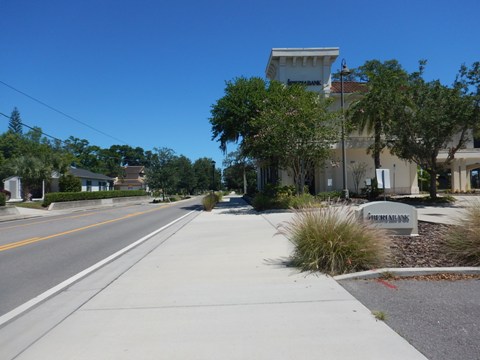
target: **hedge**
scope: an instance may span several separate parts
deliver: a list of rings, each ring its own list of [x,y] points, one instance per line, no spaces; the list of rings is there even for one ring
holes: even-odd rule
[[[6,204],[6,197],[4,193],[0,192],[0,206],[5,206]]]
[[[149,195],[143,190],[116,190],[112,191],[107,191],[85,192],[63,192],[49,193],[45,194],[44,200],[42,206],[46,207],[55,202],[61,202],[72,201],[85,200],[102,199],[122,197],[143,196]]]

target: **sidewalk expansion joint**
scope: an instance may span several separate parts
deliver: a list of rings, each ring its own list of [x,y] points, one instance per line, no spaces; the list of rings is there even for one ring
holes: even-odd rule
[[[170,309],[197,308],[203,308],[226,307],[260,306],[271,305],[281,305],[296,304],[317,303],[342,302],[355,302],[355,299],[349,298],[345,298],[343,299],[312,300],[296,301],[274,302],[239,303],[225,304],[218,304],[176,305],[155,306],[133,307],[123,307],[101,308],[97,308],[81,309],[82,312],[90,312],[113,311],[122,311],[129,310],[133,311],[142,310],[157,310]]]

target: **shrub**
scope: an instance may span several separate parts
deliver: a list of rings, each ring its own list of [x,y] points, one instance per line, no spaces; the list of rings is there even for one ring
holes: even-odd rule
[[[331,191],[327,192],[322,192],[317,194],[316,197],[321,201],[332,201],[334,202],[339,201],[342,197],[342,191]]]
[[[292,263],[303,271],[320,271],[333,275],[375,268],[384,264],[388,257],[390,239],[386,231],[374,227],[367,223],[359,221],[350,207],[328,206],[320,209],[297,209],[293,219],[280,227],[279,232],[284,235],[293,243],[295,248],[292,257]]]
[[[453,196],[449,195],[445,195],[443,196],[439,196],[435,198],[432,198],[428,196],[426,197],[408,197],[410,196],[392,199],[388,199],[391,201],[395,201],[413,205],[424,204],[428,205],[433,204],[447,204],[454,203],[456,200]]]
[[[477,200],[470,203],[466,210],[466,214],[464,218],[457,221],[457,226],[452,226],[448,232],[447,235],[442,243],[442,248],[448,257],[453,259],[462,265],[469,266],[480,266],[480,201]]]
[[[0,206],[5,206],[6,204],[6,197],[4,193],[2,192],[0,192]]]
[[[202,199],[202,203],[205,210],[207,211],[211,211],[215,206],[218,203],[219,199],[218,195],[214,193],[209,193]]]
[[[319,201],[317,201],[316,197],[308,193],[303,193],[305,194],[290,197],[289,200],[289,207],[291,208],[298,209],[310,207],[318,207],[321,205]]]
[[[142,190],[116,190],[114,191],[107,191],[85,192],[69,192],[47,193],[44,198],[43,205],[45,207],[49,206],[53,202],[62,202],[69,201],[86,200],[101,199],[122,197],[141,196],[145,196],[148,194]]]
[[[82,187],[80,178],[76,177],[71,174],[66,174],[62,176],[61,176],[59,180],[59,188],[60,192],[81,192]]]
[[[264,193],[259,193],[255,195],[252,201],[252,205],[256,211],[261,211],[271,209],[289,209],[289,197],[275,197],[268,195]]]
[[[1,193],[4,195],[7,201],[11,198],[11,192],[7,190],[3,189],[1,189],[0,192]]]

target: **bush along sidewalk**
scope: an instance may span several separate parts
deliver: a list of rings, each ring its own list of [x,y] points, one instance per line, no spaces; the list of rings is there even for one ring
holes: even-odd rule
[[[296,210],[292,220],[279,227],[279,233],[284,235],[294,244],[294,251],[292,257],[292,264],[304,271],[320,271],[332,275],[336,275],[382,267],[388,259],[390,252],[390,244],[391,240],[387,232],[382,229],[376,228],[367,223],[358,220],[352,208],[328,205],[322,208],[305,207]]]
[[[221,201],[223,194],[217,192],[213,192],[208,194],[202,199],[202,204],[204,208],[205,211],[211,211],[219,201]]]
[[[456,226],[451,226],[445,239],[442,243],[442,249],[449,257],[466,266],[480,266],[480,200],[477,200],[470,202],[466,209],[466,214],[464,218],[458,220]]]

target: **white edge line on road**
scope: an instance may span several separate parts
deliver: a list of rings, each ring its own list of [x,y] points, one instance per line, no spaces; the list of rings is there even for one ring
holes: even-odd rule
[[[7,313],[0,317],[0,327],[11,320],[54,295],[93,272],[119,257],[140,244],[193,213],[197,210],[193,210],[145,236],[133,243],[102,260],[57,285]]]

